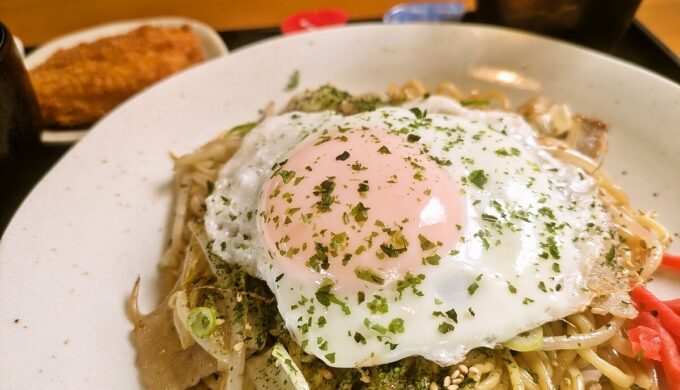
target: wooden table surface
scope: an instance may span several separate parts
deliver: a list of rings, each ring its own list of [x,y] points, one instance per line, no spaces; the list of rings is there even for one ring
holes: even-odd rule
[[[407,0],[373,0],[360,2],[355,0],[337,0],[333,2],[318,0],[290,0],[284,1],[262,0],[237,1],[215,0],[11,0],[0,0],[0,19],[18,36],[28,45],[36,45],[68,32],[105,22],[116,20],[164,15],[179,15],[194,18],[205,22],[220,30],[246,29],[276,26],[287,16],[298,11],[332,6],[347,10],[354,19],[380,17],[390,6]],[[680,0],[643,0],[636,16],[642,22],[675,53],[680,54]],[[474,8],[474,0],[463,0],[470,9]]]

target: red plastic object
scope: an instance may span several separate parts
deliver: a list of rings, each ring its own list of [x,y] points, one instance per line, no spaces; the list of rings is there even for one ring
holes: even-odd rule
[[[325,9],[323,10],[304,11],[290,16],[284,20],[280,27],[282,33],[285,34],[301,31],[313,30],[322,27],[338,25],[342,25],[346,23],[349,17],[348,13],[346,11],[339,9]]]

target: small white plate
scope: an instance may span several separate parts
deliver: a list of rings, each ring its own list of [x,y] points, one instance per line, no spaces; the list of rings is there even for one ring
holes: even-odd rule
[[[272,101],[281,104],[298,91],[330,82],[351,92],[384,91],[389,84],[417,78],[432,87],[445,80],[457,82],[461,88],[498,89],[506,92],[515,104],[538,94],[569,104],[575,111],[605,119],[612,124],[610,149],[605,168],[629,194],[635,207],[658,211],[660,221],[674,233],[680,232],[680,170],[680,139],[675,128],[680,124],[680,86],[653,73],[605,55],[560,42],[510,30],[470,25],[368,25],[328,29],[269,40],[187,71],[149,89],[118,107],[77,144],[33,190],[12,220],[0,242],[0,389],[134,389],[140,387],[133,348],[129,338],[132,327],[123,308],[137,275],[142,277],[141,309],[146,311],[154,307],[159,258],[166,243],[171,210],[173,165],[168,153],[182,154],[191,151],[232,126],[258,118],[258,111]],[[659,271],[651,287],[663,298],[680,297],[680,277]],[[293,71],[299,70],[300,86],[292,92],[283,91]]]
[[[48,42],[29,54],[24,60],[26,67],[30,70],[40,65],[59,50],[71,48],[83,43],[93,42],[99,39],[124,34],[145,25],[164,27],[178,27],[184,25],[188,25],[200,40],[206,60],[212,59],[228,53],[228,49],[216,31],[204,23],[191,19],[179,17],[159,17],[116,22],[97,26],[65,35]],[[41,136],[42,142],[46,144],[69,144],[79,141],[87,132],[89,128],[62,130],[45,129]]]

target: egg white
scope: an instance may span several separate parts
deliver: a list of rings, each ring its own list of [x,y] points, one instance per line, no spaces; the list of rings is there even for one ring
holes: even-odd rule
[[[579,169],[557,161],[539,147],[533,130],[519,115],[506,112],[469,110],[450,98],[434,96],[404,107],[389,107],[352,116],[343,116],[332,112],[312,113],[288,113],[266,119],[245,137],[239,150],[222,168],[213,193],[208,197],[205,225],[212,242],[212,251],[228,262],[240,266],[253,275],[266,281],[276,296],[278,308],[290,333],[306,350],[332,366],[343,367],[367,366],[391,362],[417,354],[444,366],[459,362],[469,350],[478,347],[491,347],[535,326],[569,315],[589,303],[592,298],[587,290],[587,278],[593,264],[608,247],[608,236],[613,226],[599,198],[594,180]],[[397,292],[394,285],[385,286],[377,294],[389,304],[388,313],[372,313],[366,304],[376,298],[370,295],[359,305],[357,296],[338,296],[344,305],[323,306],[314,299],[322,277],[314,284],[301,284],[281,272],[262,243],[257,215],[261,189],[276,165],[299,144],[338,127],[367,127],[377,134],[407,127],[417,119],[409,108],[415,107],[427,112],[428,124],[410,128],[409,133],[417,134],[430,155],[452,163],[441,167],[464,189],[467,217],[462,240],[456,244],[455,252],[442,258],[439,265],[412,271],[425,276],[417,286]],[[468,177],[475,170],[482,170],[489,178],[481,189],[471,183]],[[403,320],[403,333],[384,331],[395,318]]]

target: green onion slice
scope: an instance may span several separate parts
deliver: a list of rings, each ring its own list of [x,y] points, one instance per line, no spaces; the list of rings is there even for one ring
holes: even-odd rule
[[[460,104],[465,107],[470,106],[480,106],[489,105],[490,101],[487,99],[469,99],[467,100],[460,100]]]
[[[257,124],[256,122],[248,122],[250,123],[246,123],[233,127],[226,133],[232,135],[242,136],[250,132]]]
[[[515,351],[524,352],[531,351],[539,349],[543,343],[543,332],[541,326],[531,330],[531,331],[522,333],[515,337],[502,344],[507,348]]]
[[[204,307],[200,306],[192,309],[189,313],[187,321],[190,329],[193,334],[198,337],[205,337],[210,335],[216,328],[217,314],[215,309],[211,307]]]

